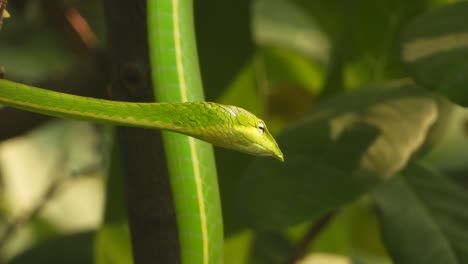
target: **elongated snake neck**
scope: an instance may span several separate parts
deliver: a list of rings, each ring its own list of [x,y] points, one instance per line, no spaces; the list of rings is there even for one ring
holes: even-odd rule
[[[209,128],[226,128],[236,123],[235,117],[241,109],[236,107],[207,102],[165,103],[137,103],[123,102],[92,98],[66,94],[19,84],[4,80],[0,80],[3,84],[0,90],[0,103],[22,109],[57,117],[74,119],[118,125],[133,126],[156,129],[163,129],[186,134],[201,138]]]

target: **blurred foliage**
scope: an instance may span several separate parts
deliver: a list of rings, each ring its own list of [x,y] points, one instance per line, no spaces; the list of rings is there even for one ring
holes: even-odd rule
[[[395,263],[463,263],[468,257],[468,250],[466,246],[468,242],[468,234],[466,227],[468,220],[468,212],[465,208],[468,201],[468,195],[465,190],[455,184],[446,177],[415,163],[403,171],[401,176],[392,180],[387,184],[372,191],[376,201],[378,215],[381,222],[382,236]]]
[[[461,3],[429,12],[415,20],[405,28],[402,38],[402,58],[408,69],[415,79],[429,89],[433,90],[445,96],[451,100],[464,106],[468,106],[468,91],[466,88],[466,73],[468,70],[468,62],[459,58],[468,56],[468,18],[466,14],[468,10],[468,3]]]
[[[9,263],[16,264],[43,263],[69,263],[73,264],[92,263],[92,251],[91,247],[94,234],[89,232],[86,233],[83,233],[67,235],[41,243],[36,247],[12,259]]]
[[[243,193],[243,200],[235,199],[237,214],[243,221],[260,229],[266,228],[278,230],[293,224],[297,224],[322,214],[345,203],[366,191],[379,182],[387,179],[400,170],[408,161],[416,149],[420,147],[429,128],[433,123],[437,114],[437,105],[427,92],[410,84],[384,89],[363,89],[355,93],[344,94],[315,107],[313,112],[285,130],[278,138],[284,154],[289,159],[284,165],[268,159],[256,159],[243,176],[239,178],[239,192]]]
[[[295,253],[304,263],[468,263],[467,160],[468,155],[467,110],[453,104],[467,105],[468,64],[466,59],[468,42],[468,3],[446,0],[367,0],[347,1],[297,0],[245,0],[241,1],[195,1],[195,16],[202,75],[208,99],[243,107],[263,117],[277,138],[286,158],[285,164],[221,149],[215,149],[222,200],[225,228],[225,263],[292,263]],[[11,18],[4,21],[0,36],[0,66],[5,68],[6,77],[29,83],[42,83],[68,75],[79,75],[77,68],[90,64],[89,53],[105,61],[106,52],[105,19],[101,1],[51,1],[76,10],[83,16],[96,36],[96,41],[83,57],[83,51],[73,46],[73,38],[52,20],[40,1],[25,0],[8,3]],[[28,227],[39,238],[44,231],[55,238],[46,242],[38,238],[38,243],[12,259],[10,263],[128,263],[132,263],[130,234],[127,226],[124,184],[119,177],[119,164],[114,157],[107,180],[105,213],[96,210],[95,215],[103,215],[103,223],[82,234],[72,234],[61,230],[43,218],[33,219]],[[0,232],[12,216],[8,209],[11,204],[0,196]],[[329,212],[336,212],[309,241],[306,236]],[[297,253],[300,243],[305,243],[302,251]],[[0,185],[2,193],[8,186]],[[8,122],[1,124],[8,130]]]

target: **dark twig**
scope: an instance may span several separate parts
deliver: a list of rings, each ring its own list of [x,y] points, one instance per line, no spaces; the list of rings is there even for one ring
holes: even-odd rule
[[[330,222],[337,214],[338,210],[335,210],[330,212],[323,216],[315,222],[305,234],[304,236],[297,244],[293,249],[291,255],[289,259],[286,263],[291,264],[295,263],[304,257],[307,252],[307,250],[311,243]]]

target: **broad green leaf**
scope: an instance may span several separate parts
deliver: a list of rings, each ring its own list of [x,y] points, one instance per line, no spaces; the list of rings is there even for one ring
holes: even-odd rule
[[[59,263],[81,264],[92,263],[92,241],[95,233],[87,232],[84,233],[79,233],[71,235],[67,235],[38,244],[37,246],[28,250],[17,256],[8,263],[12,264],[48,263],[52,264]]]
[[[416,263],[435,264],[468,263],[468,207],[468,195],[465,190],[456,185],[446,177],[419,165],[412,165],[399,176],[377,189],[373,193],[377,207],[384,242],[396,264],[412,264]]]
[[[423,143],[430,127],[437,119],[438,109],[436,101],[429,93],[410,83],[401,82],[382,89],[373,88],[341,95],[318,106],[314,111],[279,135],[279,144],[285,156],[285,162],[281,163],[272,159],[260,158],[256,159],[239,183],[237,206],[225,210],[234,210],[240,219],[244,219],[245,223],[258,229],[280,230],[285,227],[309,220],[327,211],[349,202],[376,184],[390,177],[406,166],[407,162]]]
[[[468,2],[461,2],[451,5],[429,12],[417,18],[405,28],[402,38],[401,49],[402,59],[412,76],[418,83],[447,97],[451,100],[464,106],[468,106],[468,62],[466,59],[468,55]]]

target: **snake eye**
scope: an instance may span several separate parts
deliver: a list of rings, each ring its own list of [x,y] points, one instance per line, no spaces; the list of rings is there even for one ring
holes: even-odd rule
[[[265,131],[265,124],[262,122],[261,121],[258,125],[258,128],[261,134],[263,134]]]

